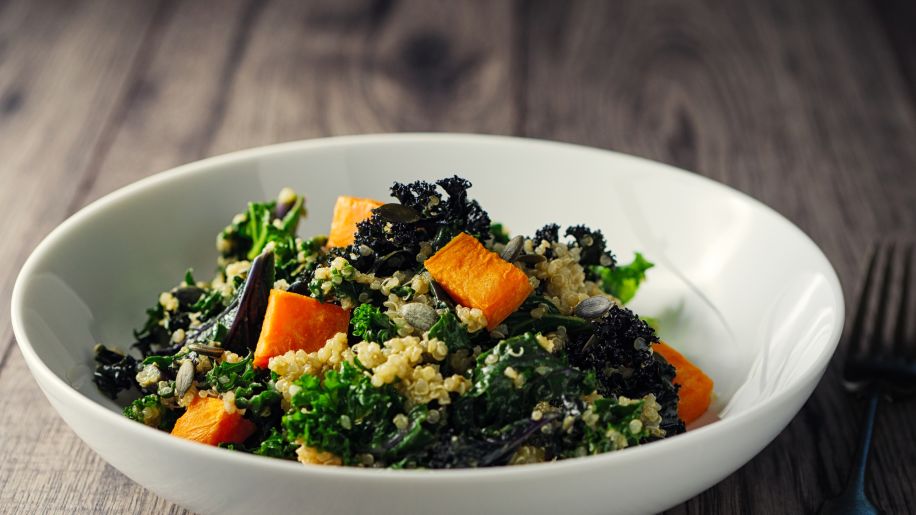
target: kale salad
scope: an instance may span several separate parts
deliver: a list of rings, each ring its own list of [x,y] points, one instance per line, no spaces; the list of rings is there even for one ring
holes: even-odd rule
[[[512,236],[469,196],[470,182],[457,176],[432,182],[394,183],[391,203],[346,196],[338,197],[329,234],[306,239],[297,236],[297,226],[306,213],[305,198],[286,187],[275,201],[249,203],[217,237],[216,276],[207,282],[190,269],[176,286],[161,293],[127,349],[96,345],[94,382],[109,398],[122,400],[126,417],[186,439],[248,453],[315,464],[389,468],[459,468],[531,463],[600,454],[680,434],[692,415],[684,402],[698,396],[694,411],[708,407],[712,381],[686,391],[687,375],[703,374],[658,339],[650,324],[625,307],[653,265],[639,254],[627,265],[618,264],[601,231],[581,225],[565,228],[549,223],[530,236]]]

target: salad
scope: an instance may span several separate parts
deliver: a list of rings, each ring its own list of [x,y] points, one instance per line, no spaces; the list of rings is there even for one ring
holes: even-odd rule
[[[399,468],[460,468],[542,462],[609,452],[676,435],[709,407],[713,381],[670,346],[660,342],[651,325],[624,306],[635,295],[652,264],[638,253],[630,264],[618,264],[601,231],[581,225],[565,228],[549,223],[531,236],[512,236],[467,194],[471,183],[457,176],[436,181],[392,185],[393,203],[343,196],[337,200],[329,235],[305,239],[296,236],[298,223],[306,214],[305,198],[286,187],[275,201],[250,203],[217,237],[216,277],[206,282],[189,269],[178,285],[160,294],[127,352],[97,344],[94,383],[109,397],[122,400],[127,418],[187,439],[248,453],[315,464]]]

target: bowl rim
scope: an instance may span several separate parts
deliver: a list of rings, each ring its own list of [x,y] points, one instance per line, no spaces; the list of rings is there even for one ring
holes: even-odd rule
[[[227,464],[309,475],[316,474],[378,480],[408,478],[425,481],[486,479],[498,475],[503,479],[528,477],[532,474],[561,474],[571,469],[594,469],[612,465],[623,466],[636,460],[647,460],[681,446],[713,441],[718,437],[751,424],[807,386],[812,379],[817,383],[837,348],[844,324],[845,308],[841,284],[832,265],[818,246],[808,235],[781,214],[751,196],[709,178],[660,162],[615,151],[557,141],[509,136],[460,133],[424,133],[420,132],[351,135],[293,141],[251,148],[211,157],[178,166],[149,176],[122,187],[92,202],[67,218],[42,239],[23,264],[14,285],[11,301],[11,321],[16,342],[41,389],[50,397],[46,387],[100,421],[157,445],[173,445],[202,459],[224,460]],[[451,469],[422,469],[402,470],[320,466],[232,451],[172,437],[167,433],[132,421],[85,396],[53,372],[40,358],[29,340],[24,321],[26,282],[59,239],[73,228],[113,204],[125,201],[149,187],[179,180],[188,175],[202,174],[226,164],[290,152],[376,144],[418,144],[431,143],[480,144],[551,147],[562,150],[613,156],[617,159],[659,168],[668,173],[699,182],[772,215],[791,232],[814,249],[816,258],[822,261],[837,317],[825,344],[808,368],[777,394],[762,401],[753,409],[733,415],[674,437],[609,453],[522,466]]]

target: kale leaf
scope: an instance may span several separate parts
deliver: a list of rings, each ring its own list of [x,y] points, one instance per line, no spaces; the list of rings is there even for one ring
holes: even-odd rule
[[[566,235],[574,238],[580,250],[580,262],[583,266],[598,265],[613,267],[615,262],[614,257],[606,248],[606,242],[603,233],[599,230],[593,230],[583,225],[567,227]]]
[[[390,318],[380,311],[381,309],[370,304],[361,304],[353,310],[350,321],[352,334],[367,341],[382,343],[396,336],[397,334],[397,328]]]
[[[652,328],[629,310],[615,305],[600,319],[593,322],[594,331],[583,333],[571,338],[566,350],[569,363],[583,370],[593,370],[598,376],[598,393],[608,397],[620,395],[635,399],[652,393],[661,406],[662,421],[661,428],[670,435],[684,432],[684,424],[677,416],[678,386],[673,384],[674,367],[652,353],[649,344],[659,341]]]
[[[300,388],[291,399],[292,410],[281,419],[289,441],[300,439],[310,446],[334,453],[341,458],[344,464],[355,464],[360,454],[371,454],[377,462],[394,462],[404,458],[404,454],[423,446],[424,442],[432,440],[430,425],[426,423],[425,406],[414,408],[408,417],[404,399],[391,384],[376,388],[360,364],[344,362],[339,370],[328,371],[323,378],[305,374],[293,384]],[[406,416],[409,422],[400,429],[394,421],[396,415]]]
[[[646,278],[645,272],[655,265],[650,262],[640,253],[636,251],[634,259],[630,264],[613,267],[608,267],[599,265],[590,267],[590,271],[599,279],[601,288],[606,292],[613,295],[626,305],[635,295],[640,285]]]
[[[472,348],[470,336],[465,326],[461,324],[456,315],[450,310],[442,314],[437,322],[429,329],[428,334],[430,338],[436,338],[444,342],[449,349],[449,353],[453,353],[464,349],[469,350]]]
[[[219,238],[224,242],[221,246],[224,257],[233,257],[240,260],[245,259],[252,260],[262,252],[267,244],[272,241],[282,243],[290,236],[294,236],[301,216],[304,211],[303,204],[304,198],[295,194],[293,202],[290,206],[280,206],[285,208],[283,213],[278,207],[278,203],[274,201],[266,202],[250,202],[245,213],[235,219],[232,224],[222,231]]]
[[[162,406],[159,396],[152,394],[138,398],[123,409],[124,416],[138,422],[166,431],[171,431],[178,417],[177,413]]]
[[[509,233],[506,229],[503,224],[499,223],[491,223],[490,228],[490,233],[493,238],[495,243],[499,243],[506,244],[510,239]]]
[[[256,378],[256,372],[253,366],[253,356],[249,354],[246,358],[234,363],[224,361],[214,366],[206,375],[206,379],[207,383],[219,392],[226,392],[236,388],[250,385]]]
[[[546,333],[555,330],[561,326],[565,327],[568,332],[578,332],[586,329],[590,326],[585,319],[570,315],[562,315],[553,302],[541,295],[532,295],[526,299],[516,312],[507,317],[504,323],[507,327],[507,336],[514,336],[529,332],[537,332]],[[530,315],[531,311],[538,308],[544,309],[544,314],[537,319]]]
[[[271,457],[285,459],[295,459],[297,445],[289,440],[285,433],[274,428],[272,428],[268,436],[262,440],[258,448],[253,451],[254,454]]]
[[[100,390],[111,399],[115,399],[120,391],[137,387],[135,377],[138,370],[138,361],[133,357],[110,349],[100,344],[95,347],[94,356],[97,365],[93,375],[93,380]]]
[[[535,334],[527,333],[500,342],[492,349],[479,355],[472,379],[472,387],[466,395],[456,400],[454,412],[457,425],[465,427],[501,427],[520,419],[529,417],[535,405],[541,402],[557,401],[567,396],[585,395],[596,390],[595,375],[569,366],[562,358],[546,351],[538,342]]]

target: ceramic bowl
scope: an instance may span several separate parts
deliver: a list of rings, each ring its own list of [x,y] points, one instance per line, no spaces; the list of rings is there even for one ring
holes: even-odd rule
[[[18,344],[39,386],[64,420],[96,452],[129,477],[167,499],[201,513],[462,513],[648,513],[666,509],[707,489],[746,463],[783,429],[812,392],[835,349],[844,320],[842,292],[834,270],[817,246],[795,226],[762,204],[721,184],[665,165],[617,153],[558,143],[490,136],[407,134],[346,137],[275,145],[204,160],[147,178],[98,200],[60,225],[37,247],[19,274],[12,300],[12,320]],[[658,265],[632,305],[637,312],[659,318],[662,336],[703,368],[715,380],[717,398],[708,415],[683,435],[609,454],[551,463],[477,470],[403,471],[310,466],[210,447],[175,438],[122,417],[116,404],[98,392],[91,380],[93,346],[97,342],[125,346],[157,293],[180,279],[187,267],[211,271],[215,257],[214,236],[248,200],[271,198],[286,185],[306,194],[310,217],[299,227],[303,236],[327,232],[334,201],[340,193],[386,199],[391,182],[439,178],[456,173],[473,181],[472,196],[515,234],[531,234],[544,223],[585,224],[602,229],[623,263],[638,249]]]

